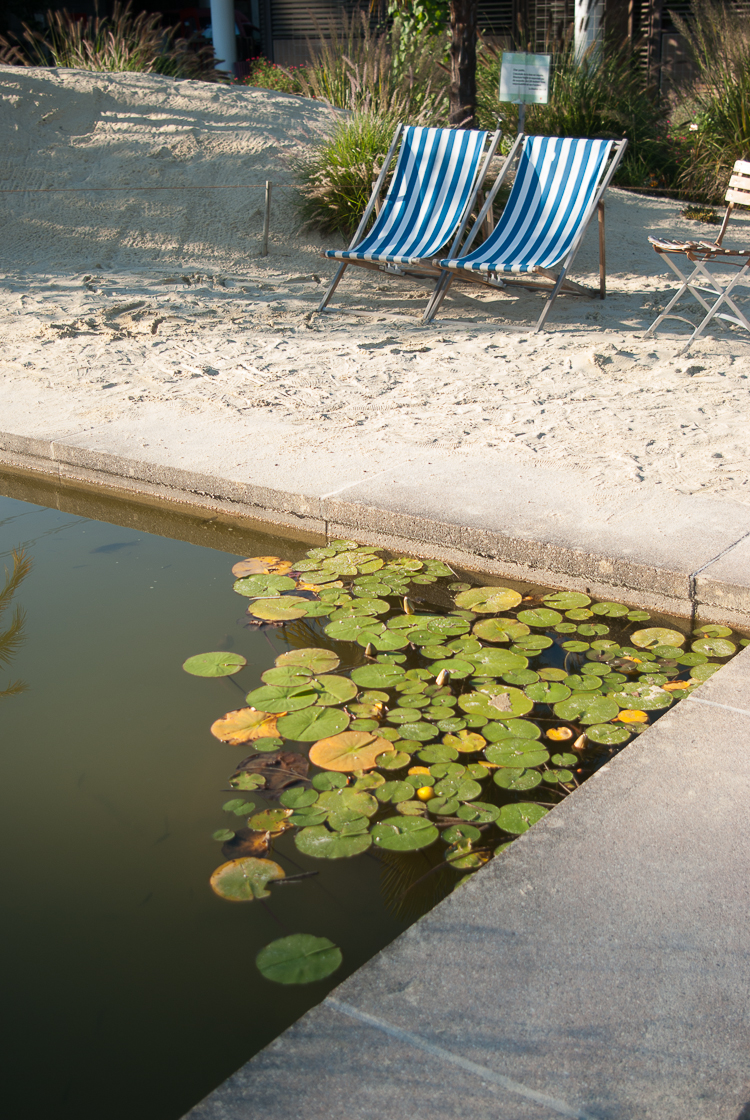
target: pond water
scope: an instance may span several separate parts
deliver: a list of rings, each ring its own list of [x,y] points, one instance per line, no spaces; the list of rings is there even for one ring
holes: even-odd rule
[[[234,624],[247,605],[232,592],[231,565],[239,556],[277,551],[301,556],[300,544],[145,511],[141,517],[125,503],[77,496],[6,477],[0,488],[34,501],[0,497],[0,578],[13,548],[26,547],[34,567],[14,598],[26,612],[25,638],[10,666],[0,665],[0,689],[19,678],[29,687],[20,695],[0,700],[2,917],[6,977],[3,994],[4,1111],[15,1120],[133,1120],[174,1120],[187,1109],[404,928],[380,901],[380,867],[372,858],[338,865],[334,878],[309,880],[273,898],[273,910],[227,905],[207,888],[219,854],[212,840],[237,752],[216,742],[207,731],[216,714],[238,705],[243,697],[231,680],[197,682],[180,668],[186,657],[202,649],[231,648],[246,656],[255,679],[285,645]],[[307,988],[274,986],[260,977],[252,963],[261,946],[295,929],[302,895],[312,928],[344,947],[345,967],[332,979]],[[142,524],[216,542],[214,549],[143,531]]]
[[[24,549],[33,566],[13,597],[27,615],[21,642],[0,661],[0,720],[3,761],[1,822],[4,924],[10,969],[4,1022],[11,1116],[173,1120],[521,832],[747,642],[721,627],[692,627],[685,621],[525,584],[486,587],[439,564],[378,555],[351,542],[298,541],[244,530],[222,518],[188,517],[8,475],[0,485],[0,557],[12,569],[13,550]],[[300,933],[331,939],[344,961],[330,976],[306,985],[274,983],[259,973],[255,958],[266,945]],[[197,678],[181,668],[207,670],[189,659],[214,650],[230,655],[229,675]],[[257,887],[262,867],[296,881]],[[0,622],[0,659],[11,614],[8,604]],[[16,679],[26,690],[2,698],[2,689]]]

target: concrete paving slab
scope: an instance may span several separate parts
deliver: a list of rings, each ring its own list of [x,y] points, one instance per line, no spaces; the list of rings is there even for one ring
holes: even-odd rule
[[[699,571],[695,578],[695,597],[699,610],[703,607],[709,611],[721,610],[729,618],[732,611],[743,611],[746,600],[745,588],[750,587],[750,535],[746,533],[729,549]]]
[[[350,1116],[421,1115],[423,1083],[446,1090],[431,1100],[431,1116],[441,1120],[474,1113],[452,1095],[456,1072],[440,1051],[550,1098],[546,1113],[583,1115],[602,1120],[737,1120],[750,1105],[750,929],[748,925],[750,825],[744,806],[750,793],[749,712],[728,702],[750,694],[750,652],[743,652],[727,670],[670,712],[510,848],[339,987],[316,1014],[337,1013],[347,1019],[348,1047],[328,1051],[323,1072],[320,1051],[299,1041],[312,1036],[304,1020],[253,1061],[191,1114],[191,1120],[300,1115],[298,1091],[268,1072],[289,1066],[315,1097],[306,1117],[338,1116],[344,1100]],[[404,1031],[425,1054],[417,1084],[401,1083],[397,1113],[373,1105],[382,1079],[377,1061],[369,1069],[352,1062],[352,1045],[364,1048],[377,1030],[390,1039]],[[270,1080],[276,1088],[272,1113],[264,1111]],[[242,1085],[244,1105],[238,1106],[234,1087]]]

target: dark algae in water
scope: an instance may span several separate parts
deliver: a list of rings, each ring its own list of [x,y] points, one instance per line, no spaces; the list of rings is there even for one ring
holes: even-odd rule
[[[222,806],[229,822],[213,834],[226,859],[211,875],[212,890],[228,903],[262,901],[298,878],[325,873],[328,861],[373,856],[381,861],[386,903],[400,918],[415,918],[506,848],[666,710],[712,675],[748,639],[737,639],[726,626],[706,625],[686,632],[618,602],[595,602],[583,592],[522,592],[506,586],[472,586],[439,561],[384,557],[381,550],[340,539],[293,562],[273,556],[252,557],[233,566],[234,591],[248,600],[246,625],[273,630],[289,644],[246,695],[244,705],[217,717],[210,732],[223,743],[246,752],[227,781],[234,796]],[[271,943],[259,952],[256,964],[266,978],[285,984],[303,984],[330,976],[343,961],[336,945],[305,930],[305,913],[299,915],[300,931]],[[188,658],[183,668],[199,677],[233,676],[244,670],[244,657],[215,650]],[[274,844],[286,833],[315,869],[288,876],[273,856]]]

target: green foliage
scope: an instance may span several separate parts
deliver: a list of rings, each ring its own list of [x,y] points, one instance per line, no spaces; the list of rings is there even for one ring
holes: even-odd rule
[[[201,47],[179,36],[179,26],[163,27],[160,14],[143,12],[133,15],[130,0],[125,7],[115,0],[112,16],[79,19],[65,10],[47,10],[46,15],[47,31],[43,32],[24,24],[23,44],[0,38],[0,61],[16,65],[35,65],[73,68],[104,72],[154,72],[177,78],[188,78],[216,81],[225,79],[214,69],[213,50],[209,45]]]
[[[550,98],[548,105],[528,105],[526,112],[526,132],[530,134],[598,138],[628,138],[629,146],[615,178],[617,184],[644,187],[670,179],[677,173],[676,157],[668,137],[666,107],[660,104],[649,89],[637,56],[629,50],[609,44],[603,51],[590,50],[580,61],[576,59],[573,44],[567,41],[552,48],[553,58]],[[477,63],[478,119],[481,127],[494,128],[500,110],[507,141],[517,132],[518,112],[516,105],[498,103],[499,74],[502,52],[482,43]]]
[[[31,570],[32,562],[23,549],[19,551],[12,550],[13,564],[12,572],[5,568],[5,581],[0,593],[0,617],[10,608],[14,595]],[[16,606],[9,624],[5,630],[0,630],[0,666],[8,666],[17,654],[24,639],[25,612],[20,607]],[[0,699],[20,694],[28,687],[22,680],[16,680],[0,690]]]
[[[747,159],[750,152],[750,19],[731,5],[712,0],[693,0],[689,18],[674,17],[678,29],[685,37],[697,71],[695,82],[687,94],[692,112],[692,127],[682,131],[682,139],[687,152],[679,182],[693,197],[710,202],[722,202],[734,162],[739,159]]]
[[[242,78],[239,84],[291,94],[298,94],[302,92],[299,74],[305,67],[299,66],[286,68],[271,62],[262,56],[250,60],[251,66],[249,74]]]

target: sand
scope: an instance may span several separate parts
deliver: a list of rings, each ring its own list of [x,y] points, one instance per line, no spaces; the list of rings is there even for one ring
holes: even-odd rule
[[[568,469],[603,488],[716,494],[740,503],[750,502],[750,351],[746,334],[721,324],[685,358],[676,358],[684,328],[671,326],[653,341],[642,336],[674,285],[646,236],[705,237],[714,229],[679,217],[680,205],[612,190],[607,197],[608,300],[602,302],[563,297],[557,301],[547,334],[532,334],[542,297],[454,288],[433,325],[421,326],[427,286],[350,268],[325,315],[312,315],[334,266],[320,257],[321,249],[342,244],[303,228],[294,205],[292,161],[325,134],[336,114],[321,104],[280,94],[139,75],[0,67],[0,189],[9,192],[24,187],[248,184],[244,190],[80,194],[4,193],[0,210],[0,403],[23,398],[40,406],[64,399],[66,414],[86,429],[155,404],[168,407],[175,423],[259,414],[286,424],[290,449],[370,447],[381,454],[390,448],[433,447],[445,456],[480,451],[503,461]],[[574,277],[596,284],[598,264],[594,229],[579,255]],[[275,183],[268,257],[260,258],[263,186],[267,178]],[[730,244],[748,243],[750,215],[734,219]]]

